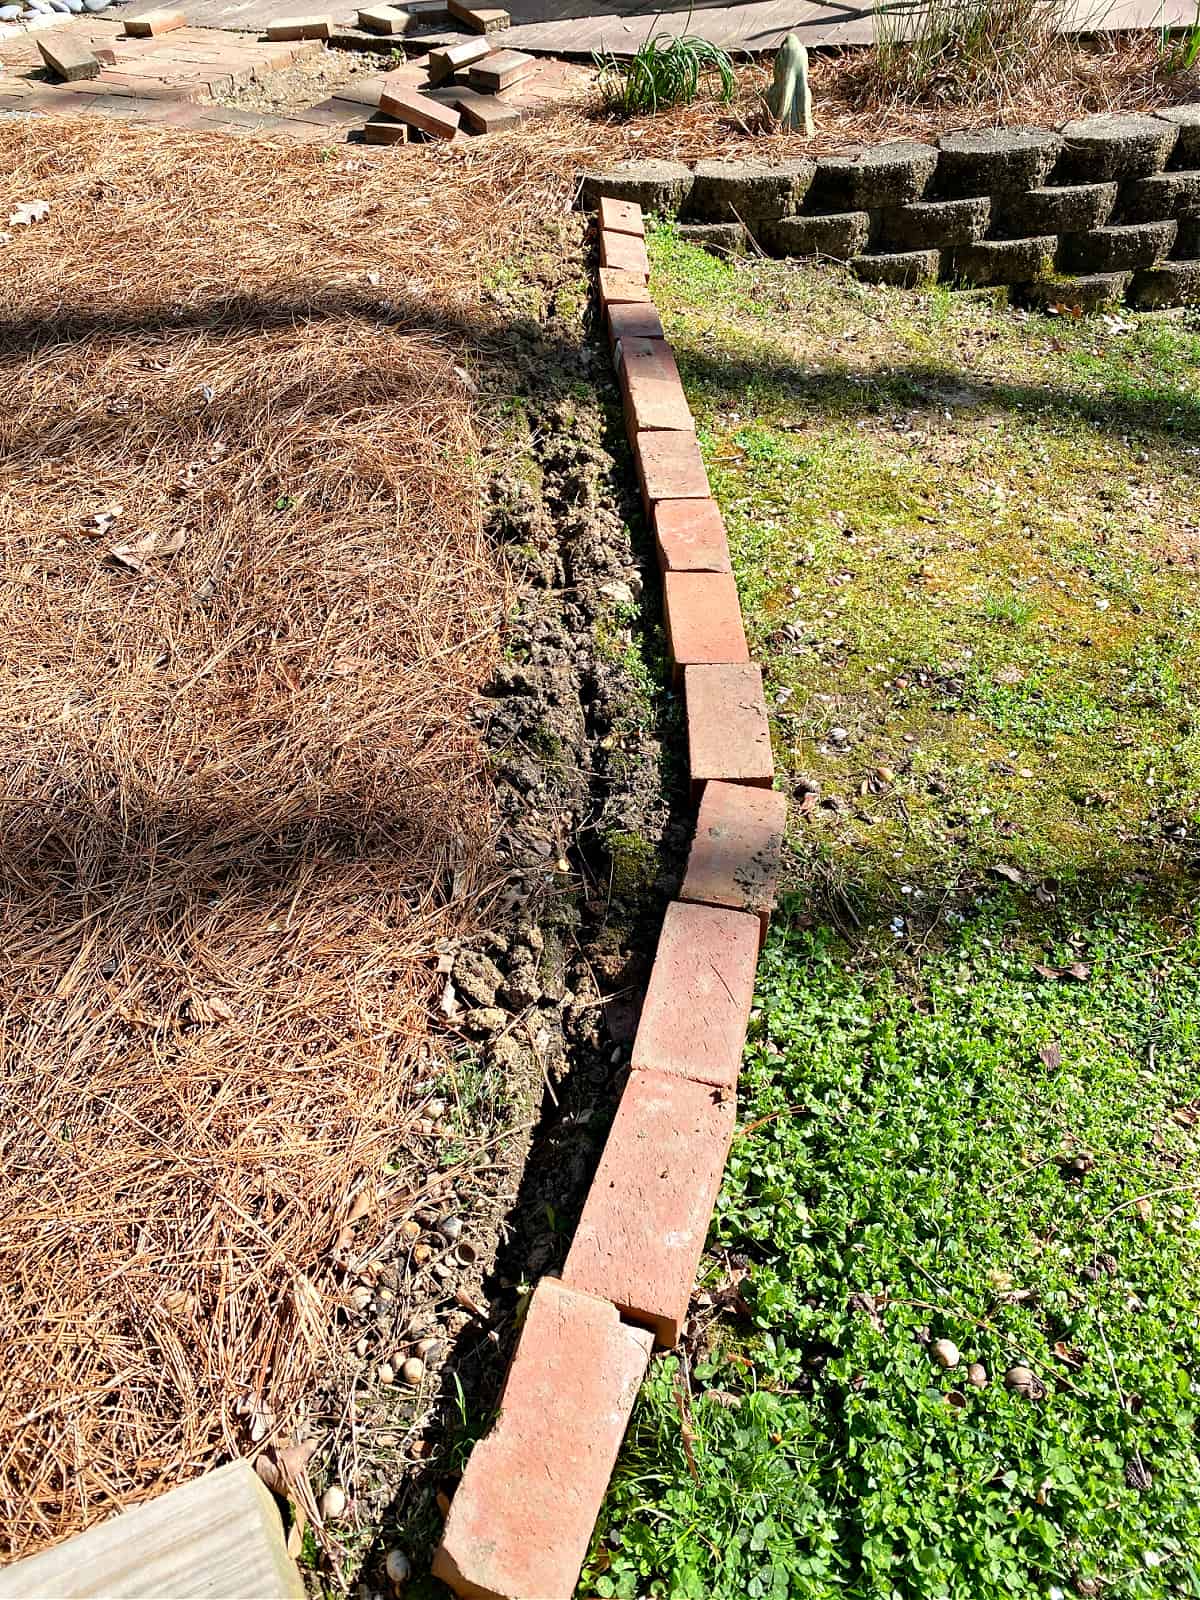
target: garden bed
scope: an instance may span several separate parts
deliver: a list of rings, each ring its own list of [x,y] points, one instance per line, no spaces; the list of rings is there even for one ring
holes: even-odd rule
[[[1199,1518],[1194,1431],[1197,1107],[1194,812],[1198,801],[1195,558],[1200,499],[1194,448],[1200,341],[1188,321],[1068,320],[1011,312],[995,296],[867,290],[834,269],[716,263],[666,231],[653,242],[653,290],[686,383],[710,477],[729,529],[752,655],[765,664],[778,772],[793,794],[791,894],[764,953],[733,1154],[717,1212],[708,1269],[680,1355],[659,1364],[640,1402],[583,1586],[596,1594],[1019,1596],[1177,1593],[1191,1582]]]

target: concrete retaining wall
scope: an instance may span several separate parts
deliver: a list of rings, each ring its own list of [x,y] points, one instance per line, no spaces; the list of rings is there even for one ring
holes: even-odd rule
[[[1077,305],[1087,309],[1123,300],[1145,308],[1200,301],[1200,103],[1142,116],[1095,116],[1072,121],[1057,129],[1013,129],[944,135],[935,146],[904,140],[773,166],[744,162],[625,162],[582,178],[582,203],[593,207],[601,194],[627,199],[661,215],[677,217],[684,236],[725,253],[743,250],[750,239],[771,256],[844,260],[864,280],[910,287],[940,281],[966,286],[1003,285],[1030,303]]]

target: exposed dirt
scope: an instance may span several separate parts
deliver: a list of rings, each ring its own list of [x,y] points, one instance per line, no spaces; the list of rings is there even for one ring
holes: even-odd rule
[[[388,48],[378,51],[326,49],[316,54],[300,58],[287,67],[271,73],[266,79],[236,87],[216,98],[216,103],[249,110],[260,110],[277,114],[307,108],[329,97],[340,88],[359,79],[388,70],[404,60],[404,51]]]

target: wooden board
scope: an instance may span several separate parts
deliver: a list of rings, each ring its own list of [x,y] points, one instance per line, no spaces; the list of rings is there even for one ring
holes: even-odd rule
[[[286,1553],[282,1524],[275,1501],[248,1462],[238,1460],[96,1526],[49,1551],[0,1569],[0,1600],[164,1600],[247,1600],[303,1600],[305,1590],[298,1570]]]

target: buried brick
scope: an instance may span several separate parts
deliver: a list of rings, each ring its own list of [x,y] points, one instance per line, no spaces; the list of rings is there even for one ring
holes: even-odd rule
[[[943,135],[938,142],[938,163],[933,189],[946,198],[997,194],[1036,188],[1044,182],[1063,146],[1059,134],[1039,129],[1017,128],[1008,130]]]
[[[824,256],[845,261],[866,248],[870,231],[870,217],[866,211],[856,212],[796,216],[763,224],[760,233],[761,242],[771,253],[791,257]]]
[[[75,82],[99,78],[102,64],[88,47],[68,33],[56,31],[37,41],[39,53],[48,68],[60,81]]]
[[[755,222],[792,215],[799,207],[809,189],[816,167],[812,160],[795,160],[772,166],[760,163],[707,160],[696,163],[686,209],[688,216],[704,222]]]
[[[618,304],[650,303],[650,296],[644,277],[619,270],[600,268],[598,275],[598,284],[601,303],[608,308]]]
[[[885,210],[880,217],[876,243],[883,250],[916,251],[971,242],[982,237],[988,230],[991,201],[985,196],[942,201],[921,201]]]
[[[1172,150],[1169,159],[1169,166],[1187,169],[1200,166],[1200,103],[1191,103],[1159,110],[1154,115],[1177,128],[1177,141]]]
[[[1117,197],[1118,187],[1115,182],[1042,187],[1006,196],[994,203],[992,225],[993,236],[1006,239],[1080,232],[1104,226],[1111,216]]]
[[[602,230],[600,234],[600,262],[603,267],[613,268],[648,278],[650,268],[645,244],[643,239],[633,235]]]
[[[1178,127],[1155,116],[1119,115],[1096,115],[1073,120],[1062,127],[1064,147],[1055,170],[1055,178],[1069,184],[1146,176],[1162,169],[1178,138]]]
[[[602,195],[637,203],[645,212],[672,215],[679,211],[690,193],[693,181],[693,171],[683,162],[650,160],[620,162],[601,171],[584,175],[581,184],[581,202],[585,208],[594,209]]]
[[[732,573],[667,570],[663,577],[664,611],[668,648],[677,676],[689,665],[743,663],[749,658],[736,585]]]
[[[667,908],[632,1052],[631,1070],[660,1072],[735,1091],[752,1000],[759,945],[759,918],[738,911],[702,905],[672,902]]]
[[[680,896],[682,901],[717,905],[753,913],[760,918],[761,939],[765,939],[780,872],[787,812],[786,796],[774,790],[710,780],[704,790]]]
[[[852,257],[849,264],[855,275],[865,282],[904,288],[922,287],[937,281],[939,274],[942,253],[936,249],[892,253],[873,253]]]
[[[1200,260],[1168,260],[1156,267],[1139,271],[1135,274],[1129,294],[1130,301],[1135,305],[1147,309],[1182,304],[1194,304],[1200,301]]]
[[[1065,238],[1062,243],[1061,259],[1064,269],[1103,273],[1152,266],[1168,253],[1174,243],[1178,229],[1175,220],[1112,226]]]
[[[731,572],[732,568],[725,526],[718,505],[711,499],[662,500],[653,507],[653,522],[661,569],[665,571]]]
[[[625,401],[627,421],[633,432],[645,430],[671,430],[694,431],[694,423],[672,351],[662,338],[628,338],[621,341],[618,359],[618,373]]]
[[[960,247],[951,252],[951,276],[975,285],[1008,285],[1028,282],[1046,275],[1053,270],[1058,240],[1052,236],[1012,240],[987,240]]]
[[[610,303],[607,308],[610,336],[614,344],[626,339],[664,339],[664,331],[659,314],[655,306],[647,299],[644,303],[628,304]]]
[[[669,1348],[678,1342],[736,1121],[736,1100],[731,1092],[656,1071],[632,1071],[626,1085],[564,1267],[563,1278],[568,1285],[609,1299],[631,1320],[651,1328],[658,1343]]]
[[[492,1430],[476,1444],[451,1504],[433,1566],[434,1574],[460,1594],[480,1600],[571,1600],[652,1346],[651,1332],[624,1324],[613,1304],[544,1277],[534,1290]]]
[[[899,140],[872,147],[861,147],[845,154],[819,158],[807,196],[807,204],[814,209],[835,212],[850,212],[909,203],[922,197],[937,167],[938,155],[935,147],[909,140]]]
[[[652,431],[636,433],[634,439],[635,458],[644,499],[649,511],[658,500],[708,498],[710,494],[708,479],[694,433],[679,431]]]
[[[645,229],[641,207],[635,203],[606,196],[602,196],[599,202],[599,225],[601,230],[644,237]]]
[[[712,780],[771,788],[774,774],[769,725],[760,666],[750,663],[741,665],[693,666],[685,669],[684,678],[689,767],[694,792]]]
[[[431,83],[438,84],[444,82],[456,72],[467,68],[491,54],[491,47],[486,39],[480,38],[466,41],[449,47],[430,51],[427,60],[428,77]]]

